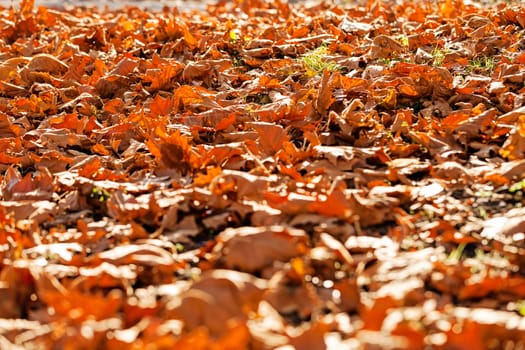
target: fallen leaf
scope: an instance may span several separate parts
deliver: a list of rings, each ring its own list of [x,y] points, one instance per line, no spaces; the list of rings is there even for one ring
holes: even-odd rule
[[[204,274],[200,280],[192,285],[192,287],[170,302],[167,307],[170,316],[184,320],[184,326],[189,330],[196,330],[204,324],[213,336],[219,336],[224,335],[238,323],[246,321],[248,312],[256,308],[267,286],[265,281],[244,273],[230,270],[215,270]]]
[[[510,160],[523,159],[525,156],[525,115],[519,116],[519,118],[515,127],[513,131],[505,142],[500,150],[500,154],[504,157]]]
[[[272,226],[270,227],[242,227],[234,229],[226,229],[217,236],[217,245],[214,249],[219,258],[218,263],[223,265],[228,268],[249,272],[254,272],[270,266],[276,261],[287,261],[294,257],[299,255],[307,249],[306,235],[302,230],[290,229],[279,226]]]

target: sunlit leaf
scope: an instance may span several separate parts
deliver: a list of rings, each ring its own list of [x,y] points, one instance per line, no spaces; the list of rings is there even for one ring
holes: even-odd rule
[[[154,1],[132,4],[50,6],[43,1],[23,0],[0,9],[0,348],[12,349],[396,349],[515,349],[525,343],[523,322],[525,247],[523,198],[525,165],[525,61],[524,50],[525,7],[518,1],[406,1],[314,2],[271,0],[192,2],[171,8]]]
[[[269,266],[275,261],[286,261],[298,255],[306,249],[304,232],[300,230],[292,230],[281,227],[255,228],[246,227],[237,229],[229,229],[220,234],[218,238],[220,245],[215,249],[220,249],[225,266],[229,268],[236,268],[242,271],[252,272],[260,270],[265,267]]]

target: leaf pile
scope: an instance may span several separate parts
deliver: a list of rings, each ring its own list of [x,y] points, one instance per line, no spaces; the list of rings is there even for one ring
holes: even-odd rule
[[[109,11],[78,7],[62,10],[34,6],[31,0],[22,0],[19,7],[0,10],[0,347],[36,349],[289,349],[423,349],[518,349],[525,345],[525,207],[525,7],[511,4],[480,6],[456,0],[388,2],[372,1],[358,5],[251,0],[219,1],[204,12],[169,9],[157,12],[131,7]]]

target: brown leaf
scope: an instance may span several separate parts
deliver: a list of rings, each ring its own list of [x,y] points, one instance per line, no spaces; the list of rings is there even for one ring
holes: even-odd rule
[[[187,330],[195,330],[204,325],[213,336],[223,336],[235,325],[246,321],[249,312],[255,310],[267,285],[265,281],[244,273],[231,270],[213,270],[203,274],[201,279],[196,282],[179,296],[170,301],[167,307],[170,316],[182,320]]]
[[[367,148],[347,146],[322,146],[320,145],[313,147],[314,153],[317,157],[326,159],[340,170],[352,170],[359,167],[365,167],[366,165],[367,159],[376,158],[376,152],[380,150],[379,148]]]
[[[265,153],[270,155],[273,154],[282,148],[283,142],[288,141],[288,137],[283,127],[279,125],[273,123],[261,122],[251,122],[247,124],[256,130],[259,136],[258,141],[262,149]]]
[[[31,60],[25,57],[15,57],[6,60],[0,63],[0,80],[4,81],[8,81],[17,76],[18,74],[17,67],[22,64],[27,64]]]
[[[500,155],[511,160],[521,159],[525,158],[525,115],[521,115],[518,120],[517,124],[511,134],[507,139],[500,150]]]
[[[398,55],[406,51],[407,47],[401,44],[387,35],[379,35],[374,38],[372,47],[370,52],[370,56],[372,59],[383,58],[388,58],[394,55]]]
[[[335,102],[335,98],[333,96],[333,89],[330,83],[331,77],[331,73],[325,69],[322,76],[317,96],[314,102],[314,106],[318,112],[322,116],[326,116],[329,108]]]
[[[325,233],[321,233],[320,238],[322,243],[327,247],[334,251],[337,255],[343,262],[349,266],[354,265],[354,261],[351,255],[342,243],[330,235]]]
[[[20,200],[16,201],[4,201],[0,202],[0,208],[5,208],[9,214],[13,215],[16,220],[33,220],[38,223],[49,221],[56,213],[58,208],[55,202],[44,200],[39,200],[35,201],[31,200]]]
[[[119,61],[115,66],[108,74],[111,75],[116,75],[125,76],[135,71],[135,70],[138,66],[139,63],[137,59],[129,58],[130,57],[125,57]]]
[[[513,125],[519,122],[519,120],[524,114],[525,116],[525,106],[523,106],[515,109],[496,118],[499,123],[509,124],[507,125]]]
[[[68,65],[64,63],[57,58],[51,55],[47,54],[40,54],[31,58],[31,59],[27,67],[30,71],[47,72],[54,75],[61,74],[65,73],[68,69]]]
[[[166,250],[150,244],[129,244],[127,245],[122,245],[102,252],[97,254],[92,258],[95,260],[101,260],[115,265],[134,264],[144,266],[173,266],[175,263],[174,257]]]
[[[325,335],[329,329],[329,325],[325,323],[321,322],[316,322],[300,334],[290,339],[290,344],[296,348],[294,349],[301,349],[322,350],[326,349],[325,339]]]
[[[189,62],[184,68],[182,72],[182,79],[189,82],[194,81],[198,81],[200,80],[204,82],[206,86],[211,86],[214,79],[217,79],[218,74],[223,71],[231,67],[231,63],[230,60],[222,59],[216,60],[201,60],[197,62]]]
[[[316,293],[315,288],[312,284],[301,282],[294,274],[287,271],[279,271],[273,275],[269,282],[269,290],[265,293],[264,300],[266,301],[282,315],[296,315],[301,320],[305,320],[312,316],[322,305],[321,300]]]
[[[5,266],[0,273],[0,296],[3,296],[0,300],[0,317],[5,318],[18,318],[22,317],[22,313],[26,311],[25,306],[29,301],[30,294],[34,292],[34,279],[26,260],[20,260],[16,263],[9,266]]]
[[[226,268],[236,269],[247,272],[255,272],[270,266],[277,261],[287,261],[294,257],[299,255],[305,251],[307,246],[306,235],[303,230],[291,229],[280,226],[271,226],[269,227],[243,227],[232,229],[226,229],[217,236],[217,245],[214,249],[214,253],[219,264],[223,264]]]

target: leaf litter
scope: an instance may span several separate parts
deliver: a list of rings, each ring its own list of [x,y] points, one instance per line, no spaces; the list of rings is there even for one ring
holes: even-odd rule
[[[199,349],[313,349],[336,348],[359,349],[481,349],[522,348],[525,343],[525,275],[524,192],[525,156],[525,7],[511,3],[478,4],[460,0],[339,3],[242,0],[210,3],[204,11],[168,8],[153,11],[131,6],[118,9],[35,7],[32,0],[22,0],[18,6],[2,9],[0,83],[0,343],[2,348]]]

